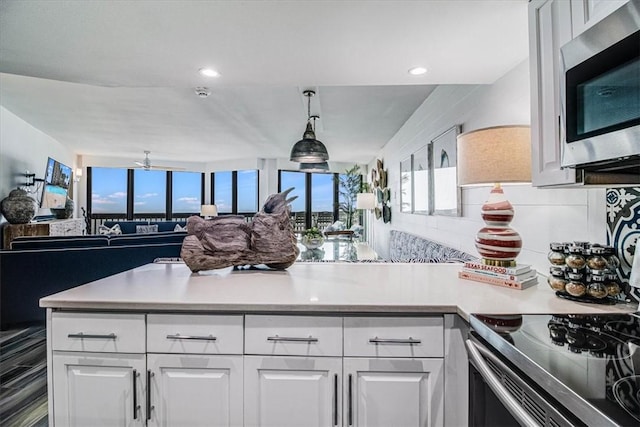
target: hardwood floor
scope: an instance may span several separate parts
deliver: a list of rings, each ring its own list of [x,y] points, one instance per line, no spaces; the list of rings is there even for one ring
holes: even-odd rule
[[[44,326],[35,326],[26,328],[4,331],[0,331],[0,424],[4,427],[15,427],[48,426],[46,347],[46,331]]]

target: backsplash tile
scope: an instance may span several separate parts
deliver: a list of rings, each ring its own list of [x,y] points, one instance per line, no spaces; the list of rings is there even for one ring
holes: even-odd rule
[[[628,285],[633,260],[633,256],[638,246],[640,235],[640,187],[625,187],[623,188],[617,188],[607,189],[606,194],[607,224],[607,243],[615,248],[620,259],[621,265],[618,273],[623,282]],[[640,293],[636,290],[635,294],[631,296],[640,301]]]

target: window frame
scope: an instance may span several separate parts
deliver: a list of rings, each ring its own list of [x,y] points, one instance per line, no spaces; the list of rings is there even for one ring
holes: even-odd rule
[[[260,174],[258,169],[244,169],[240,170],[232,170],[234,171],[225,170],[215,171],[210,173],[210,197],[211,203],[215,204],[215,173],[227,173],[231,172],[231,203],[232,207],[231,212],[219,212],[219,215],[237,215],[246,216],[253,215],[260,210],[259,200],[260,188]],[[238,171],[256,171],[256,198],[255,202],[256,210],[255,212],[238,212]]]

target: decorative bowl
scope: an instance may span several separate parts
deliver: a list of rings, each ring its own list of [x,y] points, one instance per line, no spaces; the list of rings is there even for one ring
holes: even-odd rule
[[[324,238],[322,237],[311,237],[303,236],[301,242],[306,248],[310,250],[320,248],[324,243]]]

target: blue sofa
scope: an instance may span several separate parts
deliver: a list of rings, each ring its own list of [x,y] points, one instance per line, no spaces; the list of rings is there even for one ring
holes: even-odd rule
[[[136,226],[153,226],[157,225],[158,229],[157,232],[171,232],[175,231],[176,224],[181,226],[179,227],[186,227],[186,220],[184,221],[112,221],[105,221],[103,224],[105,227],[110,228],[117,224],[118,224],[121,230],[122,234],[136,234],[137,232]]]
[[[12,243],[12,249],[0,251],[0,329],[34,323],[42,323],[45,319],[45,310],[39,307],[39,298],[96,280],[152,262],[158,258],[178,258],[186,232],[176,232],[172,231],[146,234],[129,234],[102,236],[95,235],[81,236],[53,237],[45,236],[16,238]]]

